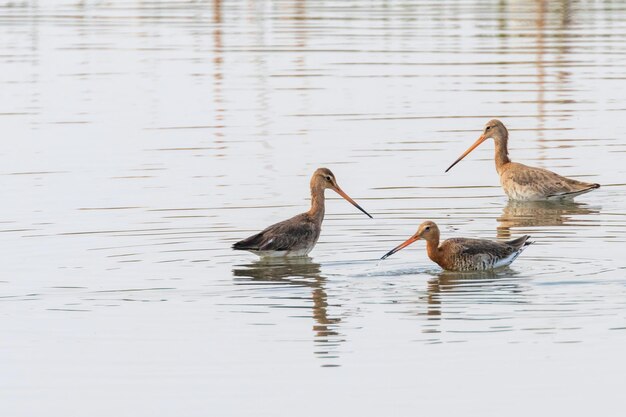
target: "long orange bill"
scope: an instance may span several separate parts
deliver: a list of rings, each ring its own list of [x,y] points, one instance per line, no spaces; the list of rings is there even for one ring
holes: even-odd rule
[[[419,237],[413,236],[407,240],[390,251],[384,255],[381,259],[382,260],[383,260],[402,249],[408,246],[414,242],[420,239]]]
[[[481,135],[475,143],[469,148],[451,165],[447,168],[445,172],[447,172],[477,147],[488,138],[484,136],[486,135]]]
[[[371,218],[374,218],[368,213],[350,197],[342,190],[337,186],[336,185],[335,191],[340,195],[346,200],[356,207],[358,209]]]

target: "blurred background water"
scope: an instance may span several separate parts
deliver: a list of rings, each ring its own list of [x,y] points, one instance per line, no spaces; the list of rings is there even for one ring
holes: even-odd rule
[[[437,415],[620,414],[626,338],[626,193],[624,157],[626,153],[626,4],[616,1],[286,1],[0,1],[0,160],[1,334],[0,397],[4,414],[14,416],[327,415]],[[308,209],[309,176],[319,166],[331,167],[343,189],[375,216],[372,221],[330,192],[322,236],[310,259],[265,264],[246,252],[231,252],[230,245],[272,223]],[[446,175],[443,170],[478,137],[485,121],[497,116],[509,127],[511,158],[604,186],[567,204],[509,204],[500,188],[493,162],[493,144],[488,142]],[[509,238],[531,233],[535,243],[509,269],[475,276],[444,273],[427,259],[422,241],[380,264],[376,259],[409,236],[427,218],[439,223],[444,237]]]

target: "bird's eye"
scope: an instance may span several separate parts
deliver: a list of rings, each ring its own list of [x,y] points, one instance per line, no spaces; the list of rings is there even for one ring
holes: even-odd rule
[[[429,225],[428,227],[425,228],[425,231],[429,231],[430,229]]]
[[[488,126],[487,125],[486,130],[488,130],[492,127],[490,126]]]
[[[326,176],[325,178],[327,181],[331,181],[331,177],[330,176]]]

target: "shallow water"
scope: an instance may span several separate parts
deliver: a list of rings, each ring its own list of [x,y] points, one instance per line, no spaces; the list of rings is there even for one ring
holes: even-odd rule
[[[527,1],[358,2],[254,1],[216,2],[0,2],[0,122],[2,126],[0,244],[4,254],[0,287],[3,372],[0,388],[3,412],[10,416],[275,415],[437,415],[620,414],[626,340],[626,183],[625,152],[626,7],[619,2]],[[230,251],[230,245],[270,224],[308,209],[308,178],[319,165],[332,168],[342,188],[375,217],[371,220],[329,191],[323,234],[310,259],[263,263],[248,253]],[[484,123],[497,116],[509,127],[511,158],[604,186],[569,203],[512,204],[503,195],[492,161],[493,144],[488,141],[447,174],[442,171],[479,136]],[[422,241],[379,263],[378,258],[406,238],[426,219],[437,221],[444,237],[510,238],[530,233],[534,242],[510,268],[480,275],[444,273],[427,259]]]

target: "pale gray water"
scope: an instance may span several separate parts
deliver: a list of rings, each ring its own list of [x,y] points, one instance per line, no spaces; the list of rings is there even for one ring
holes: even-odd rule
[[[6,416],[105,416],[516,415],[621,415],[626,341],[626,165],[626,6],[620,2],[531,1],[351,2],[323,1],[142,2],[120,1],[0,1],[0,188],[3,204],[0,212],[1,278],[0,406]],[[322,237],[310,260],[269,265],[258,262],[252,254],[230,251],[230,245],[270,224],[308,209],[308,178],[318,166],[331,167],[343,188],[375,217],[372,221],[330,192]],[[498,116],[509,126],[512,159],[604,185],[570,204],[509,204],[500,188],[492,161],[493,143],[487,142],[447,174],[442,171],[478,137],[485,121]],[[439,222],[443,235],[494,238],[531,234],[535,243],[508,270],[476,276],[443,275],[419,242],[379,264],[378,257],[411,235],[425,218]]]

